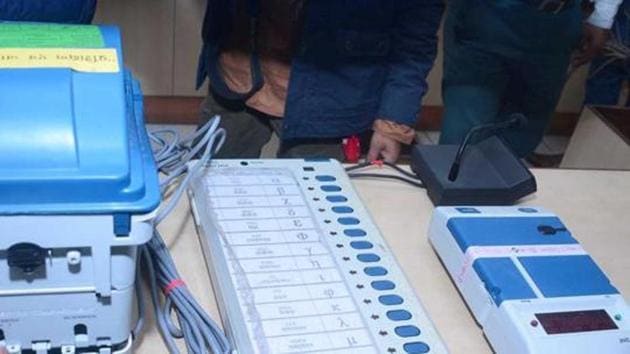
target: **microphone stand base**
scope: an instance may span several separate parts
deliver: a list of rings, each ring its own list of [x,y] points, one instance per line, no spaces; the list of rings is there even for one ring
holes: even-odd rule
[[[522,198],[537,191],[536,179],[521,161],[499,137],[491,136],[481,141],[468,147],[462,159],[458,177],[453,181],[448,180],[448,174],[459,147],[458,145],[416,145],[412,151],[411,169],[416,173],[425,185],[429,196],[434,205],[512,205]]]

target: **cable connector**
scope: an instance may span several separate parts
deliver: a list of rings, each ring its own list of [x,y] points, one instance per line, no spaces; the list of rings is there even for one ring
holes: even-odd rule
[[[382,168],[384,165],[385,164],[383,160],[373,160],[375,161],[371,161],[370,164],[376,166],[380,168]]]
[[[174,279],[163,288],[163,292],[165,296],[169,296],[170,293],[174,290],[180,287],[184,287],[186,286],[185,282],[181,279]]]

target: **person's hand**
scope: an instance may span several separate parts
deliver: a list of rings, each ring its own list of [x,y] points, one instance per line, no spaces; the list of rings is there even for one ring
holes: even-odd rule
[[[400,153],[401,147],[401,143],[396,140],[389,137],[376,131],[375,130],[371,140],[370,147],[367,158],[369,162],[370,161],[378,160],[380,158],[387,162],[391,163],[395,163],[398,159]]]
[[[3,346],[0,346],[0,354],[9,354],[7,349]]]
[[[595,26],[585,22],[583,36],[580,48],[573,58],[572,63],[572,67],[578,67],[589,62],[600,53],[610,36],[609,30]]]

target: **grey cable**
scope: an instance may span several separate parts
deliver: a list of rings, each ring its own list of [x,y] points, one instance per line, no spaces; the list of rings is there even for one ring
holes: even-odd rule
[[[141,257],[138,255],[136,265],[136,281],[134,285],[135,290],[137,299],[138,315],[138,319],[135,326],[132,330],[132,338],[135,339],[140,335],[144,327],[145,321],[144,315],[145,311],[145,304],[143,290],[142,286],[139,281],[140,277],[141,269]]]
[[[215,323],[198,303],[183,283],[168,249],[157,227],[174,209],[190,183],[204,168],[223,144],[225,139],[225,130],[219,127],[220,117],[215,116],[206,124],[190,135],[180,138],[178,132],[168,129],[160,130],[149,133],[158,170],[164,175],[160,185],[163,196],[171,187],[175,188],[168,202],[159,209],[154,221],[153,237],[147,244],[141,247],[139,257],[139,268],[148,282],[153,311],[155,315],[160,333],[169,352],[175,354],[179,354],[176,339],[182,339],[188,352],[194,354],[226,354],[232,352],[231,345],[219,326]],[[144,322],[144,306],[141,289],[138,293],[138,309],[140,314],[133,333],[137,338]],[[201,152],[200,160],[194,166],[188,163]],[[168,292],[160,295],[160,290],[170,287]]]

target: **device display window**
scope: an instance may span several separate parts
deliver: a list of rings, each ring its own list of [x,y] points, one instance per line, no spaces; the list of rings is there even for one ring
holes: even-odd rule
[[[617,326],[605,310],[591,310],[587,311],[562,312],[538,314],[535,315],[545,330],[547,334],[559,334],[618,329]]]

